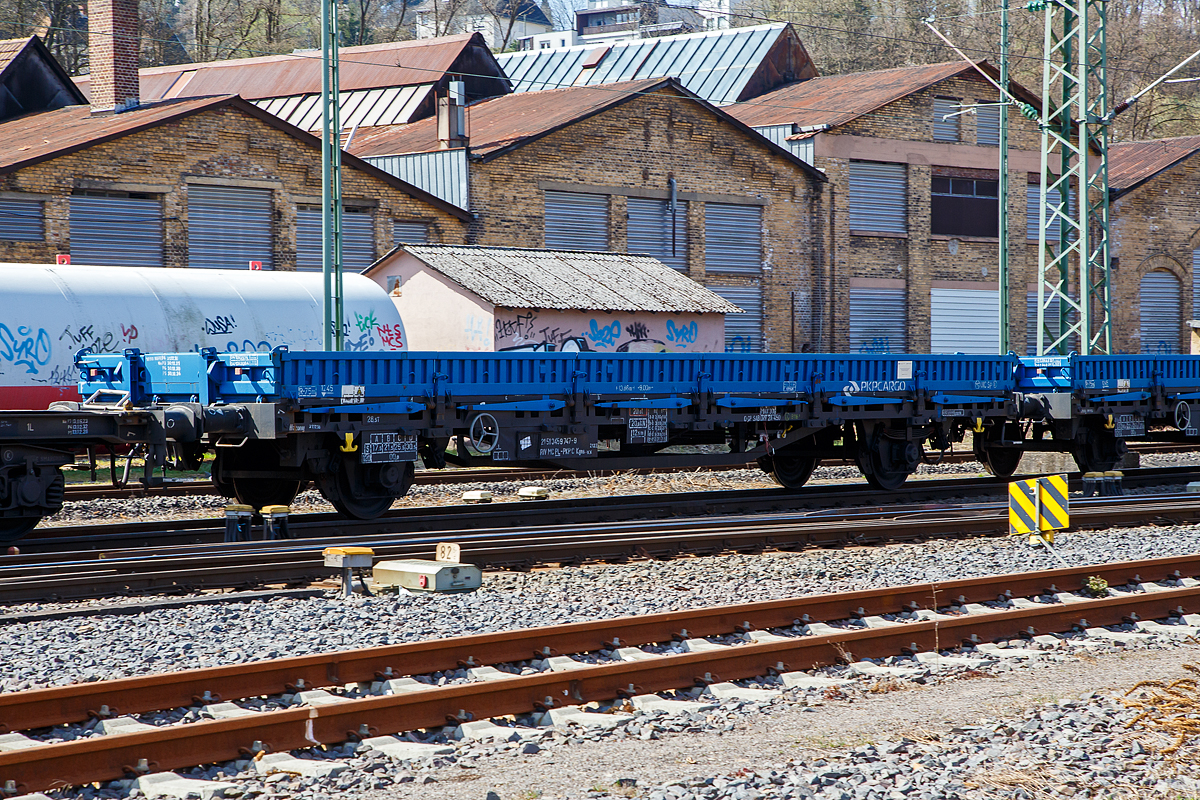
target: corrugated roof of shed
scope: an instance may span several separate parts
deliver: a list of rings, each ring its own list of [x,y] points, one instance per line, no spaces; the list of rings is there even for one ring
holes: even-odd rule
[[[500,54],[497,59],[513,83],[514,92],[529,92],[566,87],[631,81],[649,78],[675,77],[690,91],[717,105],[735,103],[781,36],[794,36],[785,22],[764,25],[604,44],[591,44]],[[585,69],[584,64],[590,54],[608,48],[596,68]]]
[[[642,311],[708,313],[738,313],[740,309],[681,273],[648,256],[611,253],[447,245],[405,245],[399,248],[489,302],[502,307],[602,311]]]
[[[1164,170],[1200,151],[1200,136],[1184,136],[1157,140],[1132,142],[1109,145],[1109,181],[1110,191],[1118,195],[1135,188]]]
[[[143,101],[222,94],[238,94],[249,100],[316,93],[321,91],[321,56],[319,50],[295,53],[199,63],[190,63],[139,69],[141,93]],[[471,44],[476,34],[462,34],[435,38],[339,48],[339,78],[342,91],[425,84],[437,82]],[[74,79],[85,93],[90,91],[90,75]]]

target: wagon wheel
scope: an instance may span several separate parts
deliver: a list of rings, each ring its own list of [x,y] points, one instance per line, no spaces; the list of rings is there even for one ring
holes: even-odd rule
[[[894,491],[899,489],[919,464],[921,459],[921,447],[918,443],[910,441],[894,441],[885,436],[877,429],[873,436],[867,437],[860,429],[858,437],[859,444],[857,458],[860,470],[869,484],[874,488],[884,491]]]
[[[1112,471],[1127,451],[1125,443],[1117,438],[1110,430],[1085,429],[1080,437],[1072,443],[1071,454],[1082,472]]]
[[[17,541],[33,530],[41,520],[42,516],[9,517],[0,518],[0,543],[9,543]]]
[[[396,499],[406,494],[414,481],[415,469],[412,462],[396,462],[377,465],[364,465],[352,460],[344,460],[335,471],[318,476],[317,485],[321,493],[342,515],[356,519],[376,519],[389,510]]]
[[[819,461],[816,457],[808,454],[795,454],[775,453],[760,460],[760,466],[782,487],[794,490],[802,488],[814,471]]]
[[[275,477],[253,477],[231,476],[232,471],[253,470],[271,471],[280,469],[279,447],[273,442],[259,441],[249,441],[239,448],[217,448],[212,472],[214,485],[226,496],[235,498],[239,503],[258,509],[271,505],[291,505],[301,489],[301,481]]]
[[[482,454],[489,454],[494,450],[499,440],[499,425],[495,418],[489,413],[479,413],[473,419],[469,428],[469,436],[471,443],[475,450]]]
[[[981,433],[976,433],[973,438],[973,450],[975,457],[991,475],[1001,478],[1008,478],[1012,476],[1018,467],[1024,453],[1020,449],[999,447],[992,443],[998,442],[1003,438],[1004,426],[1011,423],[999,423],[986,429]]]

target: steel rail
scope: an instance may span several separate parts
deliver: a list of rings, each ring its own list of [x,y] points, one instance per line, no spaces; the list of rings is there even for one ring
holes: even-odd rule
[[[293,514],[292,529],[313,537],[353,536],[357,538],[394,532],[399,523],[411,530],[444,531],[495,525],[499,516],[504,524],[515,527],[593,521],[598,518],[608,521],[683,515],[728,514],[731,507],[740,512],[789,511],[852,504],[877,505],[881,497],[878,491],[860,484],[838,484],[795,491],[784,489],[752,489],[679,492],[668,495],[634,495],[576,498],[491,505],[458,505],[396,509],[375,520],[350,520],[333,513],[322,512]],[[107,553],[114,547],[217,543],[224,539],[224,523],[218,518],[40,527],[19,546],[27,554],[62,550],[67,545],[85,545],[90,549]],[[888,497],[897,501],[916,498],[935,500],[960,496],[965,493],[1002,494],[1008,481],[992,477],[915,480]],[[1200,467],[1133,469],[1123,479],[1128,487],[1159,485],[1163,483],[1185,481],[1196,475]],[[1080,474],[1070,475],[1072,490],[1080,488]],[[15,562],[0,556],[0,567]]]
[[[256,744],[275,752],[442,725],[468,719],[523,713],[558,705],[611,700],[625,696],[752,677],[775,672],[946,647],[947,643],[973,642],[1172,615],[1200,605],[1200,587],[1193,586],[1026,608],[861,629],[626,662],[424,690],[420,692],[350,700],[330,705],[258,713],[242,718],[163,727],[155,730],[37,746],[0,754],[0,783],[23,793],[122,777],[140,769],[167,770],[245,757]],[[22,696],[43,695],[43,705],[52,705],[51,694],[72,692],[76,710],[118,696],[136,708],[143,690],[157,702],[177,703],[181,691],[193,693],[189,703],[198,701],[205,682],[233,681],[233,697],[279,692],[278,682],[308,673],[305,685],[326,685],[381,677],[380,665],[412,674],[479,662],[481,652],[493,663],[545,656],[548,647],[572,652],[794,624],[803,614],[843,618],[864,614],[863,601],[876,613],[939,606],[938,596],[957,595],[963,601],[1039,593],[1090,575],[1105,577],[1113,584],[1200,571],[1200,556],[1057,570],[717,608],[403,645],[369,650],[340,653],[6,695],[0,695],[5,718],[18,710],[27,721],[35,711],[18,705]],[[246,683],[236,683],[240,668]]]
[[[474,468],[426,469],[415,472],[415,485],[467,484],[481,482],[500,482],[589,477],[604,477],[625,474],[661,474],[697,471],[709,472],[756,468],[756,464],[751,461],[742,465],[720,466],[705,466],[686,468],[662,467],[627,470],[598,469],[592,470],[541,469],[535,468]],[[210,480],[194,481],[177,481],[147,490],[139,487],[118,487],[98,484],[68,485],[65,490],[66,500],[76,502],[99,499],[122,499],[142,497],[192,496],[218,494]],[[1150,443],[1132,443],[1129,450],[1143,455],[1197,451],[1194,446]],[[937,463],[944,464],[972,463],[977,460],[971,451],[955,451],[939,458]],[[855,462],[847,459],[829,459],[821,461],[821,466],[832,467],[855,466]]]
[[[1006,508],[979,515],[968,508],[954,510],[934,509],[925,514],[894,519],[847,518],[843,520],[745,517],[717,519],[695,519],[645,525],[598,525],[545,530],[496,529],[451,535],[361,538],[355,543],[374,548],[377,559],[427,557],[435,539],[459,542],[464,560],[486,568],[526,568],[537,563],[576,563],[591,560],[617,560],[737,551],[794,550],[814,546],[862,545],[927,538],[1005,534],[1009,526]],[[0,569],[0,602],[9,603],[153,592],[222,588],[310,581],[330,576],[317,545],[289,541],[208,548],[168,556],[139,554],[124,558],[12,566]],[[1073,527],[1107,527],[1168,522],[1175,524],[1200,520],[1200,498],[1190,495],[1147,498],[1105,499],[1072,509]]]
[[[108,706],[112,715],[131,714],[189,706],[207,695],[215,702],[284,693],[300,686],[319,687],[474,666],[596,650],[603,647],[632,646],[733,632],[791,626],[798,621],[825,621],[992,600],[1003,594],[1027,596],[1077,587],[1090,577],[1101,577],[1113,586],[1128,582],[1152,582],[1200,574],[1199,554],[1185,557],[1146,560],[893,587],[612,619],[327,653],[0,694],[0,733],[79,722],[98,716],[101,706]]]

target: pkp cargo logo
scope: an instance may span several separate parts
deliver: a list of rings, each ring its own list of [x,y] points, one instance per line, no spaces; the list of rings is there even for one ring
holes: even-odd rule
[[[898,392],[905,391],[908,387],[906,381],[850,381],[843,387],[842,391],[847,394],[852,394],[858,392]]]

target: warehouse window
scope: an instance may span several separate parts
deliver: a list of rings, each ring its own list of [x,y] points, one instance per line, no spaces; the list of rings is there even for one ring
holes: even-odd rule
[[[936,97],[934,103],[933,140],[941,142],[957,142],[961,140],[960,125],[960,100],[953,98]]]
[[[81,264],[149,267],[163,267],[163,228],[161,199],[157,195],[139,192],[84,190],[72,195],[69,202],[70,224],[70,253],[74,262]]]
[[[961,236],[998,237],[998,207],[998,180],[940,177],[933,177],[931,187],[931,232],[935,234]]]
[[[976,117],[976,143],[981,146],[998,146],[1000,137],[1000,107],[996,105],[980,105],[975,109]]]
[[[0,239],[23,241],[44,241],[44,207],[42,201],[7,197],[0,197]]]
[[[609,222],[608,207],[609,199],[608,195],[571,192],[546,191],[544,201],[545,247],[551,249],[590,251],[602,252],[609,249]]]
[[[370,209],[350,206],[344,206],[342,217],[342,261],[344,270],[361,272],[375,262],[374,231],[373,217]],[[322,211],[320,206],[304,205],[297,207],[297,271],[315,271],[323,269],[322,237]]]
[[[262,269],[273,269],[273,193],[271,189],[195,184],[189,184],[187,192],[188,212],[188,264],[194,268],[246,269],[250,261],[260,262]]]
[[[907,234],[907,187],[905,165],[901,164],[860,161],[851,161],[849,165],[849,213],[851,233],[878,233]]]
[[[738,205],[707,202],[704,207],[705,229],[705,272],[756,275],[761,272],[763,263],[762,240],[762,207],[755,205]]]
[[[424,222],[418,222],[395,220],[393,224],[393,245],[399,245],[404,243],[421,244],[429,242],[429,224]]]
[[[647,199],[630,197],[628,201],[627,249],[629,253],[649,255],[678,270],[687,271],[687,215],[686,204],[680,202],[673,210],[668,200]]]

